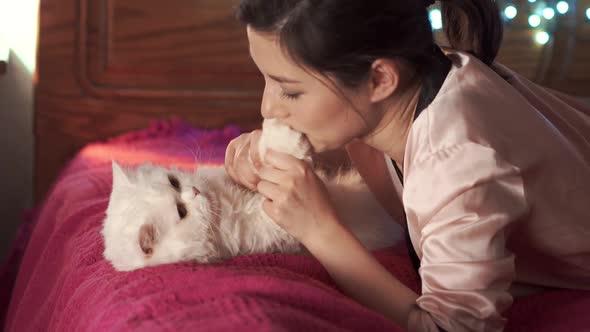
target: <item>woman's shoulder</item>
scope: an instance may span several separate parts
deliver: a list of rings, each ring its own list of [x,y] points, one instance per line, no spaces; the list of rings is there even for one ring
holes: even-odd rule
[[[408,140],[407,153],[418,154],[423,156],[433,154],[451,147],[468,143],[501,148],[502,137],[517,137],[522,130],[523,125],[534,115],[534,108],[512,86],[490,68],[471,55],[463,52],[453,52],[446,55],[453,61],[453,66],[439,92],[433,101],[418,117],[412,126]]]

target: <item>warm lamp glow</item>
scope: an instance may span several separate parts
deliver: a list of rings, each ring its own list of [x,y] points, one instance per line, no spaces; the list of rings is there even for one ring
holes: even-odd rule
[[[9,51],[8,44],[3,35],[0,35],[0,61],[7,62],[8,60],[9,55]]]
[[[12,50],[29,71],[31,73],[35,72],[38,22],[38,18],[39,0],[20,0],[16,1],[6,0],[0,0],[0,60],[3,57],[8,57],[8,49]]]

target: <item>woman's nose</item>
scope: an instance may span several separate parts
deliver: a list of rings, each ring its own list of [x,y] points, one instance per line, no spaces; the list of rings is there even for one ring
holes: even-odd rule
[[[261,107],[261,114],[265,119],[276,118],[280,119],[286,117],[288,113],[281,104],[277,96],[273,96],[268,90],[265,90],[262,100]]]

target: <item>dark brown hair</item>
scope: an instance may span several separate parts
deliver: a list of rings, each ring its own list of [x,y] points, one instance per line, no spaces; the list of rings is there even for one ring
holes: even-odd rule
[[[372,62],[379,58],[402,58],[414,65],[419,74],[427,73],[433,57],[434,40],[426,6],[423,1],[417,0],[241,0],[237,10],[237,16],[240,21],[257,31],[275,33],[287,54],[298,63],[324,74],[330,74],[346,87],[355,87],[368,77]],[[497,6],[493,0],[444,0],[442,4],[443,24],[451,47],[457,50],[470,52],[488,65],[492,63],[497,54],[502,38],[502,24]]]

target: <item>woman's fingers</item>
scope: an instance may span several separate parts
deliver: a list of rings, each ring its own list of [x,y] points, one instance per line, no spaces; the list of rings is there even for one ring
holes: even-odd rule
[[[251,133],[250,137],[249,152],[249,160],[252,166],[256,169],[258,169],[262,164],[260,157],[259,148],[259,143],[262,131],[260,130],[256,130]]]
[[[279,185],[284,182],[285,179],[284,172],[273,167],[267,166],[263,166],[259,169],[258,174],[261,180],[263,180]]]
[[[278,214],[278,212],[272,201],[268,199],[266,199],[263,203],[262,207],[264,211],[273,221],[274,219],[276,224],[276,220],[280,220]]]
[[[251,133],[246,133],[231,141],[226,150],[224,165],[227,173],[233,181],[238,183],[252,190],[256,190],[256,184],[259,179],[254,168],[249,161],[249,157],[248,156],[251,142],[250,137]]]
[[[228,145],[226,149],[224,163],[225,170],[232,180],[237,181],[238,177],[234,169],[234,161],[236,148],[235,148],[239,141],[241,136],[240,137],[233,139]]]
[[[276,184],[268,181],[262,180],[258,182],[257,187],[258,192],[271,201],[277,200],[282,194],[280,187]]]
[[[291,170],[295,169],[299,167],[304,167],[304,161],[298,159],[291,155],[275,151],[269,148],[265,155],[265,163],[281,170]]]
[[[259,180],[258,176],[256,174],[252,173],[250,169],[244,169],[240,171],[239,180],[238,182],[244,186],[251,190],[256,190],[256,185]],[[241,168],[246,168],[246,166],[241,166]]]

